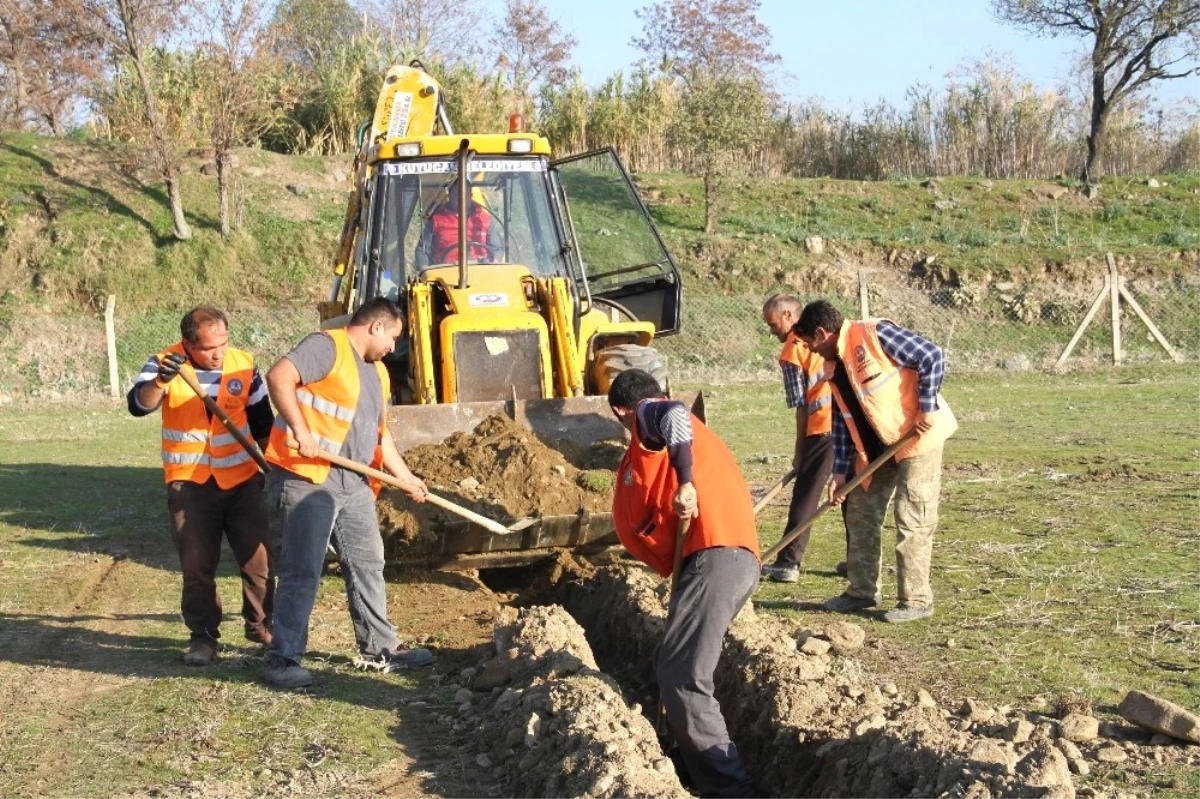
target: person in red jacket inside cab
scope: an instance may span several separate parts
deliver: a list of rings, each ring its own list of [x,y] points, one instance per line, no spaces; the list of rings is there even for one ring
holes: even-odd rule
[[[428,218],[417,246],[415,257],[416,266],[423,268],[432,265],[457,263],[459,258],[459,188],[456,180],[449,188],[447,200],[439,205]],[[487,208],[481,189],[475,188],[470,190],[468,198],[467,223],[468,263],[492,263],[503,251],[503,244],[498,223]]]
[[[628,551],[665,577],[670,576],[680,519],[690,519],[678,583],[673,590],[654,667],[669,726],[678,744],[692,786],[700,796],[743,797],[755,795],[753,786],[728,731],[714,692],[713,676],[728,627],[758,585],[760,566],[756,528],[750,492],[729,448],[680,402],[667,399],[653,375],[633,368],[617,375],[607,396],[614,415],[631,434],[631,441],[617,472],[613,511],[618,538]]]

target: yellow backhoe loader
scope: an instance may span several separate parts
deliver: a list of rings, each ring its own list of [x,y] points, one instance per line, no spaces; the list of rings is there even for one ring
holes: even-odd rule
[[[681,322],[681,275],[615,153],[610,148],[553,161],[547,139],[527,132],[519,117],[511,118],[509,133],[456,134],[446,119],[440,85],[418,65],[392,67],[386,75],[373,118],[364,126],[354,164],[354,186],[344,221],[329,299],[319,305],[323,328],[341,326],[361,303],[378,296],[390,297],[404,308],[408,322],[388,363],[394,392],[389,424],[401,451],[422,443],[439,443],[452,432],[469,432],[486,417],[498,413],[513,417],[547,445],[565,452],[585,450],[592,442],[623,435],[604,398],[613,376],[632,366],[650,371],[668,388],[664,360],[651,345],[655,337],[676,332]],[[516,534],[499,535],[465,524],[439,531],[440,553],[467,563],[471,554],[514,552],[587,544],[612,537],[611,515],[548,517]],[[702,396],[678,396],[702,414]]]

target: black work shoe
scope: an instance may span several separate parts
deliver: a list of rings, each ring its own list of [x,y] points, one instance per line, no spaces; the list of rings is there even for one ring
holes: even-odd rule
[[[783,566],[766,564],[762,566],[762,574],[772,581],[782,583],[796,583],[799,579],[799,569],[797,565]]]
[[[902,623],[916,620],[932,616],[934,612],[933,604],[920,606],[904,604],[900,604],[895,608],[884,613],[884,621],[891,623]]]
[[[835,570],[837,575],[844,578],[848,577],[848,566],[846,561],[842,561],[837,564]]]
[[[841,613],[851,613],[876,607],[879,604],[877,598],[863,598],[853,597],[844,593],[826,601],[823,606],[828,610]]]
[[[193,666],[205,666],[213,664],[217,660],[218,644],[214,639],[207,638],[191,639],[188,649],[183,658],[186,665]]]
[[[385,651],[375,656],[361,655],[354,660],[353,665],[357,668],[363,670],[372,670],[386,673],[424,667],[431,665],[434,659],[432,652],[425,648],[412,648],[400,647],[396,652]]]
[[[264,680],[273,687],[281,689],[294,689],[309,686],[312,682],[312,675],[308,670],[299,665],[285,662],[270,662],[264,670]]]

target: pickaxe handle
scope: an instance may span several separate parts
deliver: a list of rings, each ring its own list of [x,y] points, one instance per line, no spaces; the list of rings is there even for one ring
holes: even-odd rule
[[[363,475],[371,477],[391,486],[407,491],[412,487],[390,474],[333,453],[321,449],[317,451],[319,457],[331,463]],[[426,493],[426,499],[430,503],[447,510],[471,521],[494,533],[501,534],[508,534],[510,530],[497,522],[432,493]],[[298,449],[298,443],[290,435],[286,443],[290,449]]]
[[[835,499],[842,500],[865,480],[893,457],[901,449],[912,441],[918,435],[915,429],[893,444],[837,492]],[[765,563],[773,559],[778,553],[806,531],[826,512],[835,505],[832,500],[826,500],[815,510],[813,514],[783,536],[778,543],[762,554],[761,561]]]
[[[798,470],[794,468],[789,471],[768,489],[767,493],[755,504],[753,511],[756,516],[787,484],[797,476]]]
[[[219,420],[226,429],[254,460],[264,474],[269,473],[272,469],[258,448],[229,418],[225,413],[199,384],[190,366],[186,364],[178,370],[178,374],[196,395],[202,400],[209,412]]]

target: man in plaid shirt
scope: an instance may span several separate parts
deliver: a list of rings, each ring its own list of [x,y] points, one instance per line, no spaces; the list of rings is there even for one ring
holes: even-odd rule
[[[881,598],[882,523],[893,498],[897,532],[897,606],[883,616],[888,622],[905,622],[933,615],[934,606],[929,577],[933,535],[937,525],[943,443],[958,427],[954,416],[939,392],[944,372],[944,355],[938,346],[888,320],[849,321],[827,301],[820,300],[806,305],[792,331],[813,351],[823,356],[837,409],[832,422],[834,457],[830,490],[831,501],[852,476],[913,430],[918,434],[844,501],[849,542],[847,562],[849,586],[843,594],[827,601],[825,607],[836,612],[854,612],[877,606]]]

